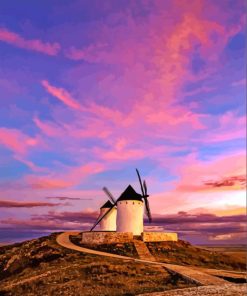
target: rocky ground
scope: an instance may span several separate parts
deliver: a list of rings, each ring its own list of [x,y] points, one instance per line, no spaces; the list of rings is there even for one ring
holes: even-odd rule
[[[142,296],[194,296],[225,296],[243,296],[247,295],[247,285],[245,284],[238,285],[234,284],[228,285],[230,284],[225,284],[227,285],[215,286],[208,286],[196,287],[181,289],[177,289],[169,291],[163,292],[158,292],[139,295]]]
[[[176,275],[171,275],[166,271],[151,265],[134,262],[125,262],[119,259],[86,254],[63,248],[56,243],[56,233],[49,236],[17,244],[0,247],[0,295],[26,296],[63,295],[73,296],[82,295],[136,295],[148,293],[157,293],[151,295],[165,295],[169,296],[178,295],[223,295],[245,295],[244,290],[247,286],[243,284],[228,286],[196,287]],[[182,241],[177,242],[147,243],[148,248],[158,261],[183,265],[197,266],[210,268],[234,270],[245,270],[245,263],[241,256],[237,259],[217,252],[196,247]],[[133,244],[113,244],[90,247],[103,251],[133,257],[138,257]],[[71,237],[74,243],[79,243],[80,236]],[[169,294],[156,294],[165,290]],[[183,290],[173,290],[179,288]]]
[[[59,246],[55,241],[56,233],[49,236],[13,245],[0,247],[0,295],[28,296],[61,295],[75,296],[80,295],[134,295],[151,292],[163,291],[180,287],[181,288],[192,286],[179,277],[169,275],[165,270],[161,273],[155,266],[150,266],[135,262],[123,262],[122,260],[91,255],[69,250]],[[128,250],[132,252],[131,246]]]

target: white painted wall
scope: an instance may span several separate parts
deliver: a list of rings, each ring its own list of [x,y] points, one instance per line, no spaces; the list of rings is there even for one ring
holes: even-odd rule
[[[101,220],[100,225],[100,230],[103,231],[116,231],[116,224],[117,210],[114,206],[109,213]],[[110,209],[108,208],[101,208],[100,211],[100,217],[101,217]]]
[[[122,200],[124,201],[119,201],[117,204],[117,232],[132,232],[134,236],[135,235],[140,235],[143,231],[143,202],[134,200]]]

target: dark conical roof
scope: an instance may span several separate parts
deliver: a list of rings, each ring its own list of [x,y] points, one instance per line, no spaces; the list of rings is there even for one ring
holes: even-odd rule
[[[133,200],[142,201],[142,195],[137,193],[133,188],[130,184],[120,196],[117,201],[129,200]]]
[[[112,205],[111,201],[107,200],[109,201],[105,202],[106,203],[102,205],[100,209],[103,208],[112,208],[113,204]]]

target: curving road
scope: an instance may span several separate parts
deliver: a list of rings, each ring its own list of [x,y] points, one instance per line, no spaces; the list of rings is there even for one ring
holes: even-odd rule
[[[78,246],[74,244],[70,241],[70,236],[78,235],[81,232],[65,232],[58,235],[56,240],[59,245],[69,249],[85,253],[96,255],[103,256],[120,259],[129,261],[140,262],[146,264],[150,264],[160,266],[165,268],[169,272],[174,274],[178,274],[187,280],[196,284],[201,285],[220,285],[228,283],[224,280],[215,276],[205,273],[201,271],[184,266],[177,265],[173,264],[169,264],[152,261],[132,258],[130,257],[94,250]]]
[[[72,243],[69,238],[71,236],[75,236],[81,233],[79,232],[65,232],[57,236],[56,240],[58,244],[66,248],[77,251],[90,254],[104,256],[108,257],[112,257],[125,260],[138,260],[140,259],[135,259],[130,257],[118,255],[100,251],[90,249],[78,246]]]

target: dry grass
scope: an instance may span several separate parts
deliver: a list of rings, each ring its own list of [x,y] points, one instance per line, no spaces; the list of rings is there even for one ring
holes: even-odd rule
[[[247,263],[247,252],[246,246],[242,245],[234,245],[236,246],[228,245],[221,246],[223,245],[219,246],[204,246],[200,248],[202,248],[212,252],[216,252],[224,254],[232,258],[237,262],[241,262],[243,265]]]
[[[55,235],[54,235],[10,246],[5,246],[0,248],[0,295],[33,295],[37,296],[42,295],[86,295],[134,295],[142,293],[160,291],[181,287],[186,287],[191,286],[178,277],[169,275],[166,271],[162,272],[154,266],[150,266],[135,262],[124,262],[118,259],[91,255],[68,250],[57,245],[55,241]]]
[[[158,261],[163,262],[184,265],[200,266],[203,267],[219,269],[238,270],[246,270],[246,262],[242,252],[241,255],[235,253],[233,254],[213,250],[215,249],[210,249],[200,248],[183,241],[176,242],[167,242],[151,243],[147,243],[148,248],[152,254]]]
[[[97,250],[99,251],[111,253],[119,255],[131,257],[138,258],[138,254],[134,245],[134,243],[119,243],[111,244],[91,245],[83,244],[79,241],[81,241],[81,235],[76,235],[78,236],[71,236],[70,239],[74,244],[87,248]]]

